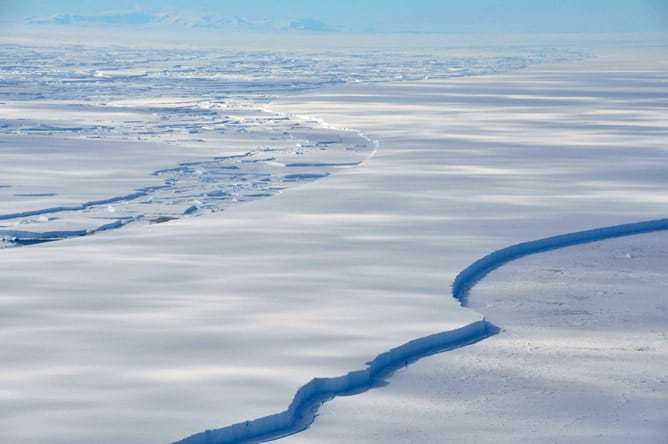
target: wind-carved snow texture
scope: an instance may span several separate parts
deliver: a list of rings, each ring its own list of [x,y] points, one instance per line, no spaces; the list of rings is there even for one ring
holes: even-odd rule
[[[428,356],[473,344],[499,333],[500,328],[483,319],[456,330],[447,331],[416,339],[379,355],[362,370],[352,371],[345,375],[332,378],[314,378],[298,390],[286,411],[214,430],[201,432],[179,441],[174,444],[218,444],[269,441],[303,431],[313,423],[322,404],[338,396],[356,395],[386,384],[386,380],[397,370]],[[471,288],[490,272],[514,260],[529,255],[571,246],[631,235],[668,230],[668,218],[612,226],[564,234],[517,244],[495,251],[471,264],[458,274],[452,285],[452,294],[463,306],[467,306],[467,296]]]

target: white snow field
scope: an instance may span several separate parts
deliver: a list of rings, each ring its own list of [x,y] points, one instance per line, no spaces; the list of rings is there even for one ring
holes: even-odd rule
[[[567,248],[517,260],[491,273],[472,290],[470,301],[473,308],[487,315],[488,320],[503,327],[502,333],[470,346],[427,358],[394,375],[387,387],[354,397],[339,398],[323,406],[313,428],[289,438],[286,442],[322,443],[341,442],[379,443],[410,442],[436,443],[447,442],[555,442],[596,443],[622,442],[663,443],[668,435],[667,413],[668,351],[666,326],[668,282],[666,264],[668,235],[663,233],[627,237]]]
[[[663,47],[592,51],[594,57],[481,76],[390,82],[261,89],[242,103],[229,103],[243,88],[214,97],[205,80],[162,108],[154,103],[161,91],[141,88],[122,111],[139,117],[101,116],[112,135],[92,124],[81,130],[85,116],[72,117],[76,131],[57,125],[24,125],[15,112],[41,100],[35,121],[53,120],[48,103],[71,110],[90,96],[94,114],[111,105],[122,84],[96,84],[76,98],[51,90],[54,97],[18,99],[25,81],[17,78],[3,98],[2,122],[0,178],[3,211],[6,248],[0,250],[0,357],[0,442],[89,443],[143,443],[188,442],[234,442],[242,434],[280,429],[280,417],[257,423],[247,421],[285,411],[299,389],[315,377],[336,378],[365,368],[365,363],[404,343],[427,354],[437,351],[412,340],[440,338],[435,349],[477,343],[426,358],[388,378],[389,386],[327,402],[309,429],[286,439],[305,442],[566,441],[662,441],[668,407],[665,285],[666,235],[657,233],[604,241],[523,258],[488,275],[469,295],[475,309],[462,308],[450,291],[455,276],[476,260],[512,244],[589,229],[666,218],[667,206],[668,79]],[[262,148],[276,148],[276,156],[256,157],[268,168],[299,170],[269,174],[279,187],[325,174],[302,175],[301,168],[328,168],[326,177],[239,205],[207,207],[199,198],[213,194],[203,176],[222,175],[220,168],[244,166],[201,164],[234,154],[259,156]],[[159,169],[187,175],[186,198],[142,204],[120,197],[163,184]],[[253,113],[251,121],[237,121],[234,133],[253,137],[225,139],[226,126],[190,133],[194,110],[203,98],[214,104],[211,126],[238,108]],[[66,223],[83,231],[83,236],[30,246],[17,246],[17,231],[46,232],[35,225]],[[97,225],[90,221],[131,220],[124,228],[87,235]],[[51,219],[40,209],[94,202]],[[161,126],[161,118],[176,120],[179,136]],[[243,176],[224,183],[261,182],[256,176]],[[313,148],[313,159],[299,159],[303,147]],[[137,140],[147,123],[150,142]],[[360,374],[356,374],[334,381],[342,387]],[[503,330],[494,335],[482,316]],[[266,124],[267,115],[290,119]],[[132,86],[145,79],[132,70]],[[175,200],[180,202],[176,213],[165,209]],[[309,414],[291,429],[308,426]],[[368,383],[363,380],[352,392],[362,391]],[[86,75],[95,78],[98,70],[86,68]],[[621,286],[629,301],[615,295]],[[118,71],[133,65],[131,56]],[[390,369],[399,361],[389,355]],[[168,72],[151,66],[146,72]]]

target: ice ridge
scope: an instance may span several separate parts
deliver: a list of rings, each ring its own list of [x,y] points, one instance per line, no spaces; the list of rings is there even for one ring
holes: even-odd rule
[[[537,240],[520,243],[497,250],[479,259],[460,272],[456,277],[452,286],[452,295],[466,307],[469,290],[490,272],[513,260],[533,254],[557,249],[565,247],[594,242],[606,239],[663,230],[668,230],[668,218],[617,225],[558,235]]]
[[[173,444],[216,444],[262,442],[276,439],[305,430],[312,424],[322,404],[338,396],[348,396],[365,392],[386,383],[386,378],[390,377],[395,371],[424,357],[473,344],[498,333],[500,329],[484,319],[461,328],[415,339],[379,355],[362,370],[352,371],[342,376],[330,378],[314,378],[298,390],[287,410],[279,413],[235,424],[215,430],[207,430],[178,441]],[[652,220],[611,226],[569,233],[517,244],[494,251],[471,264],[457,275],[452,286],[452,295],[466,307],[469,290],[487,274],[509,262],[528,255],[601,240],[668,229],[668,219]]]
[[[94,234],[100,232],[120,228],[129,223],[135,221],[131,217],[124,219],[118,219],[92,229],[68,230],[40,232],[35,232],[15,230],[0,230],[0,239],[6,239],[20,245],[31,245],[65,239],[75,237],[80,237]]]
[[[19,218],[43,215],[62,212],[77,211],[85,210],[95,206],[105,205],[119,202],[132,200],[147,196],[149,193],[148,189],[121,196],[118,196],[106,199],[91,201],[80,204],[65,206],[61,206],[37,210],[32,210],[23,212],[6,214],[0,214],[0,220],[7,220]]]
[[[367,364],[367,368],[350,372],[342,376],[327,378],[314,378],[298,390],[286,411],[252,420],[234,424],[223,428],[199,432],[174,444],[211,444],[261,442],[280,438],[306,429],[314,420],[321,405],[325,402],[338,396],[348,396],[365,392],[372,388],[386,384],[385,380],[396,371],[424,357],[475,343],[497,333],[499,329],[483,319],[461,328],[415,339],[381,354]]]

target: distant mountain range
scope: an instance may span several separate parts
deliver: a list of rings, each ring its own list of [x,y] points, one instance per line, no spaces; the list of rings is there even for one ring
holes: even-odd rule
[[[209,29],[237,31],[282,31],[289,32],[293,31],[316,32],[338,32],[342,29],[325,23],[319,20],[307,18],[303,19],[279,21],[259,20],[249,20],[238,17],[228,17],[220,15],[205,14],[199,15],[194,14],[150,13],[135,11],[129,12],[115,12],[92,15],[79,15],[61,14],[44,17],[31,17],[24,20],[29,24],[48,24],[71,25],[99,24],[114,25],[144,25],[173,26],[194,29]]]

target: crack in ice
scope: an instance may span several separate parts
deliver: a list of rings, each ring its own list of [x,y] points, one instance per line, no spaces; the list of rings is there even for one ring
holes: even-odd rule
[[[238,203],[272,196],[297,185],[326,177],[340,169],[358,166],[375,153],[378,144],[358,131],[339,129],[323,124],[323,128],[342,134],[334,141],[331,134],[311,135],[307,143],[297,144],[296,148],[270,147],[259,147],[243,154],[214,157],[208,160],[183,162],[172,168],[155,171],[151,174],[164,180],[162,185],[138,189],[129,194],[77,204],[59,206],[0,215],[0,220],[10,224],[0,229],[0,247],[27,245],[89,235],[121,227],[133,222],[144,221],[150,223],[163,222],[189,216],[218,212]],[[43,229],[41,231],[24,229],[31,224]],[[98,219],[113,220],[98,227]],[[69,223],[72,213],[76,213],[76,221]],[[54,229],[54,220],[59,227]],[[32,221],[31,216],[40,218]]]
[[[206,430],[176,442],[175,444],[219,444],[270,441],[306,430],[314,421],[322,404],[339,396],[349,396],[363,393],[376,387],[386,384],[386,380],[397,370],[428,356],[473,344],[498,333],[500,329],[484,319],[458,329],[439,333],[415,339],[379,355],[362,370],[352,371],[342,376],[330,378],[314,378],[298,390],[287,410],[274,414],[213,430]],[[473,286],[492,271],[516,259],[537,253],[624,236],[668,230],[668,218],[617,225],[569,233],[516,244],[495,251],[479,259],[461,271],[456,277],[452,286],[452,296],[461,302],[461,306],[467,306],[467,296]]]

